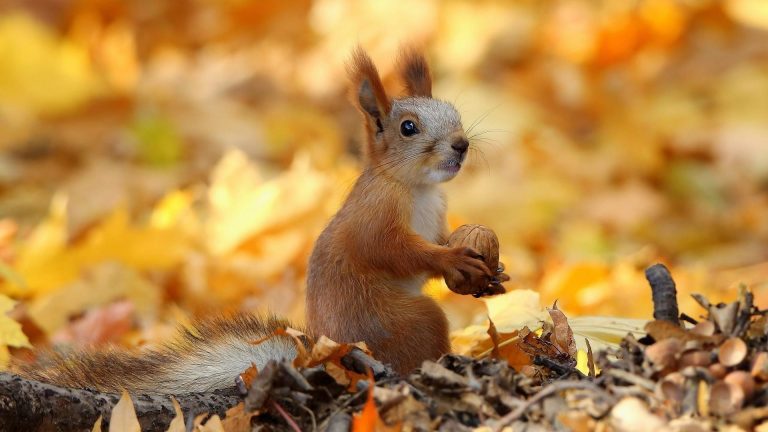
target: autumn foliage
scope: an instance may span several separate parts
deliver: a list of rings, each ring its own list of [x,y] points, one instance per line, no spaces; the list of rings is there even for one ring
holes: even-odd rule
[[[270,311],[301,323],[307,259],[315,238],[348,191],[358,171],[362,125],[346,99],[344,62],[355,43],[364,46],[379,63],[386,88],[397,94],[389,64],[402,42],[424,47],[435,72],[433,95],[456,103],[471,142],[469,163],[456,180],[446,185],[450,226],[481,223],[497,233],[501,260],[505,265],[507,295],[478,299],[451,292],[442,281],[430,281],[425,290],[439,301],[451,321],[453,351],[474,357],[499,357],[518,367],[534,368],[530,347],[577,362],[579,370],[590,374],[587,352],[617,345],[628,333],[640,334],[653,309],[643,270],[655,261],[667,263],[678,284],[681,311],[699,310],[690,292],[701,292],[712,304],[733,298],[740,283],[752,289],[756,305],[768,305],[768,43],[768,9],[762,0],[642,0],[631,2],[550,1],[534,2],[420,1],[406,7],[397,2],[237,0],[195,3],[98,0],[52,2],[14,0],[0,7],[0,367],[34,356],[30,348],[115,344],[135,347],[157,343],[194,317],[226,310]],[[334,366],[340,348],[323,339],[316,344],[331,353],[321,360]],[[319,354],[310,349],[301,366],[320,364]],[[352,386],[365,377],[335,372]]]

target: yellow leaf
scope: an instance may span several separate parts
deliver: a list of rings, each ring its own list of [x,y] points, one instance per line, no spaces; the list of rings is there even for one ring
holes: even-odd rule
[[[175,413],[175,417],[174,418],[169,425],[167,432],[185,432],[186,428],[184,420],[184,415],[178,402],[173,396],[171,398]]]
[[[136,414],[130,395],[124,390],[120,399],[113,409],[110,418],[109,432],[141,432],[140,426]]]
[[[589,375],[588,359],[588,355],[586,351],[582,350],[578,350],[576,358],[577,362],[576,369],[583,373],[585,375]],[[600,369],[595,364],[595,373],[599,375]]]
[[[193,192],[185,190],[172,191],[162,198],[160,202],[156,205],[151,214],[150,219],[150,226],[157,229],[171,229],[189,214],[194,200]]]
[[[486,299],[484,299],[488,312],[488,316],[494,323],[499,333],[509,333],[516,330],[519,330],[526,326],[533,330],[541,327],[542,321],[549,321],[549,316],[541,305],[539,293],[531,290],[513,290],[506,293]],[[483,333],[487,328],[485,326]]]
[[[152,316],[156,311],[161,299],[161,290],[134,271],[122,265],[112,262],[107,262],[91,269],[87,275],[82,279],[63,287],[55,292],[32,300],[28,305],[28,316],[44,331],[50,335],[65,325],[70,317],[78,314],[91,307],[101,306],[122,298],[131,300],[139,313],[145,316]]]
[[[7,104],[8,108],[47,114],[62,113],[76,108],[101,92],[103,87],[94,71],[86,48],[65,39],[61,39],[47,27],[27,14],[18,12],[0,15],[0,51],[2,58],[0,65],[0,106]]]
[[[304,218],[311,217],[325,220],[326,214],[332,212],[326,207],[332,202],[334,211],[337,206],[332,183],[327,175],[313,169],[309,164],[309,158],[304,155],[297,156],[290,169],[279,177],[265,181],[257,168],[242,151],[232,150],[225,154],[212,173],[208,197],[210,210],[205,237],[212,254],[223,254],[232,250],[252,236],[269,231],[294,226]]]
[[[136,270],[167,269],[178,264],[191,243],[188,235],[179,227],[157,227],[132,224],[126,209],[119,208],[88,232],[84,239],[67,246],[66,198],[59,197],[52,203],[49,216],[35,230],[19,253],[13,266],[15,271],[26,283],[26,289],[8,282],[2,285],[3,292],[20,293],[27,295],[44,295],[76,280],[84,269],[105,261],[116,261]],[[164,219],[159,216],[155,219]]]
[[[727,0],[725,3],[725,9],[732,18],[747,25],[755,27],[759,29],[768,29],[768,8],[763,0]]]
[[[36,227],[23,244],[19,247],[18,256],[14,263],[15,272],[21,282],[13,280],[7,280],[1,286],[3,292],[11,294],[28,295],[33,286],[46,285],[51,276],[50,271],[38,271],[37,267],[43,262],[56,262],[66,247],[67,237],[67,225],[66,210],[67,200],[64,195],[58,194],[52,200],[47,218]],[[65,278],[75,276],[66,274]]]
[[[573,317],[568,320],[575,337],[577,348],[580,350],[586,350],[584,339],[589,339],[591,345],[595,353],[609,347],[617,347],[623,338],[630,333],[639,338],[645,335],[644,327],[648,320],[616,317],[596,316],[585,316],[583,317]]]
[[[14,306],[17,303],[5,295],[0,294],[0,369],[4,369],[8,366],[9,356],[7,346],[20,347],[31,347],[28,339],[22,331],[20,324],[6,315]]]

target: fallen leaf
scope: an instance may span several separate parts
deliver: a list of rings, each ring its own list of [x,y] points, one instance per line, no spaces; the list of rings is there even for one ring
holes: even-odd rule
[[[240,403],[226,411],[226,414],[223,420],[221,421],[223,429],[227,432],[250,432],[252,428],[251,425],[251,420],[253,413],[245,412],[244,403]]]
[[[86,346],[95,346],[111,342],[118,342],[124,336],[133,329],[135,314],[135,305],[130,301],[124,300],[93,309],[89,309],[86,313],[52,335],[50,339],[53,343]]]
[[[61,38],[50,28],[30,15],[20,10],[0,16],[0,52],[3,52],[3,61],[0,67],[0,100],[4,105],[37,113],[50,114],[63,113],[73,110],[105,90],[101,85],[89,58],[86,47],[76,44],[69,40]]]
[[[136,414],[131,398],[127,391],[124,390],[120,399],[117,404],[113,407],[112,412],[110,417],[109,432],[141,432],[140,426]]]
[[[198,426],[197,431],[200,432],[226,432],[219,416],[214,414],[206,423]]]
[[[102,430],[102,417],[100,414],[99,416],[94,424],[91,432],[101,432]]]
[[[546,309],[552,320],[554,328],[553,333],[553,341],[562,351],[575,358],[577,350],[573,332],[564,313],[557,309],[557,305],[555,304],[552,309]]]
[[[70,317],[77,315],[89,308],[105,305],[122,298],[129,299],[141,315],[150,316],[155,314],[161,299],[161,290],[149,282],[133,270],[117,263],[105,263],[91,269],[83,279],[61,288],[55,292],[45,296],[38,297],[29,304],[28,313],[30,317],[40,328],[48,334],[52,334],[65,326]]]
[[[184,415],[178,402],[172,395],[171,399],[174,409],[175,415],[173,419],[170,423],[166,432],[186,432],[186,428],[185,424]]]
[[[0,294],[0,370],[7,369],[10,357],[8,346],[20,348],[22,347],[31,348],[28,338],[23,332],[20,324],[6,315],[15,307],[16,302],[4,295]]]
[[[507,333],[527,327],[534,329],[539,328],[542,322],[548,320],[548,315],[541,306],[540,297],[537,292],[530,290],[512,290],[503,294],[484,299],[488,312],[488,316],[494,323],[499,333]]]

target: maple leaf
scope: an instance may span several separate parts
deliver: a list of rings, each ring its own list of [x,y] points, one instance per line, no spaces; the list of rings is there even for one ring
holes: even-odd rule
[[[7,316],[7,313],[12,310],[16,302],[4,295],[0,294],[0,369],[7,368],[10,358],[8,346],[20,348],[25,347],[30,349],[31,346],[27,337],[22,331],[20,324]]]
[[[39,296],[50,293],[76,280],[84,269],[106,261],[116,261],[137,270],[158,269],[167,269],[179,263],[184,253],[190,246],[190,240],[182,227],[170,226],[166,218],[158,217],[152,220],[163,220],[163,226],[132,224],[126,209],[119,208],[89,231],[83,238],[69,245],[67,240],[66,211],[67,199],[60,195],[52,202],[49,216],[33,231],[28,240],[19,250],[17,258],[13,264],[13,269],[25,283],[25,288],[7,280],[0,288],[3,292]]]

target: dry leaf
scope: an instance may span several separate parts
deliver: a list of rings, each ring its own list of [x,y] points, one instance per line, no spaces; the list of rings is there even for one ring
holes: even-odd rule
[[[124,390],[120,399],[117,404],[113,407],[110,419],[109,432],[141,432],[140,426],[136,414],[130,395]]]
[[[552,320],[554,328],[553,335],[553,342],[564,352],[575,359],[577,350],[573,332],[568,323],[566,316],[559,310],[555,304],[552,309],[546,309]]]
[[[251,418],[254,414],[252,413],[245,412],[244,403],[241,403],[227,410],[226,414],[223,420],[221,421],[223,429],[227,432],[250,432],[252,428],[251,425]]]
[[[214,414],[205,424],[199,425],[196,430],[199,432],[226,432],[219,416]]]
[[[499,333],[509,333],[527,327],[534,329],[539,328],[542,322],[548,320],[548,315],[541,306],[540,297],[537,292],[530,290],[512,290],[506,293],[482,300],[486,303],[488,317],[493,321]]]
[[[67,323],[70,317],[77,315],[90,308],[105,305],[122,298],[126,298],[130,300],[140,314],[146,317],[154,315],[161,300],[161,293],[159,289],[134,271],[120,264],[107,262],[91,269],[82,279],[61,288],[55,292],[45,296],[40,296],[29,305],[28,314],[37,325],[47,333],[51,334],[60,329]]]
[[[166,432],[186,432],[186,427],[185,422],[184,415],[178,402],[175,398],[171,396],[171,400],[174,408],[175,415],[173,419],[170,423]]]
[[[102,417],[100,414],[99,416],[94,424],[91,432],[101,432],[102,430]]]
[[[15,307],[16,302],[4,295],[0,294],[0,370],[7,368],[10,358],[8,346],[20,348],[22,347],[31,348],[28,338],[22,331],[21,325],[6,315]]]

